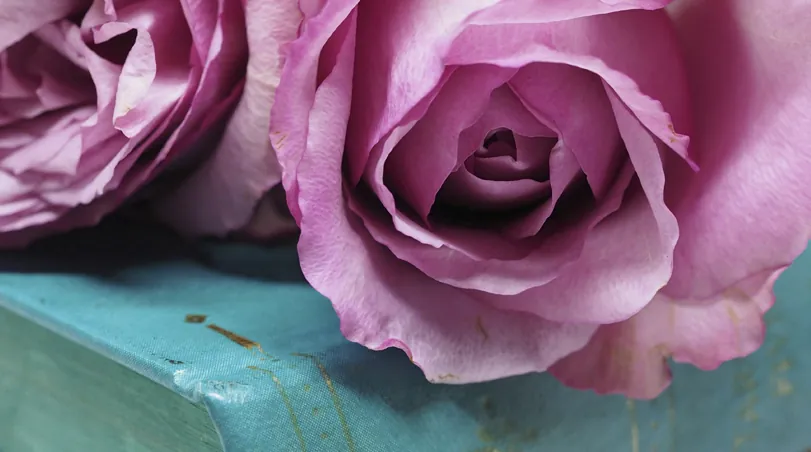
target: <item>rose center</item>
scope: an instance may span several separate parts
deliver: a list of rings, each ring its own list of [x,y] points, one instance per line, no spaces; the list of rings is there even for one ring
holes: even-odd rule
[[[498,128],[489,132],[480,146],[465,160],[463,165],[453,172],[439,191],[437,208],[459,208],[480,212],[507,212],[542,203],[548,199],[551,194],[549,180],[548,159],[557,139],[546,137],[526,137],[505,128]]]

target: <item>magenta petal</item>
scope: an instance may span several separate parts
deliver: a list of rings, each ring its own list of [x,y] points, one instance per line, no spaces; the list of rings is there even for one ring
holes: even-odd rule
[[[427,218],[439,190],[447,178],[467,157],[475,152],[480,143],[466,148],[461,145],[459,137],[461,132],[475,123],[485,113],[492,91],[510,79],[514,71],[491,66],[468,66],[456,69],[442,86],[425,113],[393,149],[390,155],[381,155],[380,161],[369,163],[372,168],[385,162],[385,180],[390,189],[403,198],[423,219]],[[373,171],[370,182],[377,193],[383,187],[376,187]]]
[[[624,158],[620,138],[609,103],[599,77],[582,69],[567,65],[535,63],[521,68],[508,84],[531,112],[548,123],[554,125],[559,137],[576,157],[597,200],[604,196]]]
[[[505,256],[527,255],[525,247],[517,247],[505,240],[500,240],[487,231],[462,231],[455,229],[442,234],[440,224],[429,229],[398,211],[392,194],[384,183],[384,170],[388,170],[387,158],[393,150],[416,126],[421,121],[414,119],[413,121],[397,127],[382,142],[375,146],[369,156],[367,171],[367,181],[375,194],[392,217],[396,231],[434,248],[448,247],[463,259],[482,260],[476,256],[490,257]],[[473,125],[461,132],[457,149],[456,165],[461,166],[468,155],[472,153],[481,145],[488,133],[497,128],[505,127],[530,136],[544,136],[552,133],[549,128],[540,123],[526,111],[512,92],[505,85],[493,90],[490,96],[490,102],[482,115]],[[429,97],[422,100],[405,118],[420,117],[426,113],[433,97]],[[446,73],[437,90],[442,89],[453,73]],[[504,77],[513,71],[495,72]],[[493,251],[502,250],[494,255]]]
[[[445,2],[434,0],[382,0],[360,2],[356,64],[361,70],[356,73],[354,85],[363,89],[354,90],[352,102],[353,106],[347,136],[347,166],[350,184],[357,183],[366,169],[366,161],[372,148],[388,136],[397,125],[402,125],[405,117],[421,101],[432,92],[442,79],[447,66],[442,59],[448,37],[453,35],[473,13],[493,4],[498,0],[472,0]]]
[[[779,0],[755,3],[725,0],[698,1],[687,0],[674,3],[673,17],[679,30],[693,95],[696,128],[691,146],[702,169],[695,174],[685,171],[668,174],[668,180],[673,182],[668,199],[680,224],[682,237],[676,248],[674,274],[665,292],[675,298],[708,297],[750,274],[787,265],[806,248],[811,231],[811,191],[808,187],[808,176],[811,172],[810,128],[811,87],[809,83],[811,42],[811,7],[805,2]]]
[[[490,231],[481,231],[452,228],[435,227],[430,239],[438,241],[436,248],[393,230],[390,223],[381,220],[370,207],[351,201],[350,206],[364,221],[365,225],[376,241],[385,245],[399,258],[411,263],[433,279],[458,288],[479,290],[486,299],[506,300],[514,298],[489,294],[512,295],[516,297],[533,287],[548,284],[577,259],[589,231],[596,223],[617,210],[633,172],[631,166],[626,166],[618,178],[613,190],[591,214],[576,225],[548,238],[540,243],[529,246],[502,238]],[[530,297],[524,298],[528,304],[535,305],[538,299]],[[483,255],[471,254],[469,250],[475,250]]]
[[[663,8],[674,0],[615,0],[611,1],[579,0],[501,0],[493,6],[474,15],[470,22],[474,24],[484,25],[493,24],[509,24],[544,23],[564,21],[582,17],[586,17],[636,9],[647,9],[651,10]]]
[[[664,176],[657,142],[610,91],[608,95],[615,114],[617,123],[644,194],[636,192],[631,199],[626,199],[618,212],[600,223],[590,232],[580,259],[558,278],[546,285],[513,297],[497,300],[500,306],[527,311],[548,319],[558,321],[609,323],[625,320],[642,309],[671,277],[672,255],[679,233],[675,219],[664,203]]]
[[[565,146],[563,142],[559,141],[552,150],[549,156],[549,176],[551,191],[551,198],[545,203],[539,206],[524,216],[516,219],[508,224],[505,228],[505,232],[510,236],[516,238],[525,238],[532,237],[539,233],[546,221],[550,218],[559,200],[564,193],[582,174],[580,166],[574,154]],[[614,194],[621,198],[621,194]]]
[[[517,158],[507,155],[491,157],[482,157],[470,159],[465,163],[477,176],[483,179],[495,181],[508,181],[524,179],[530,179],[545,181],[549,179],[549,159],[554,146],[555,139],[550,138],[536,137],[531,138],[516,136],[515,140],[517,144]],[[531,148],[531,152],[526,148]]]
[[[331,299],[341,319],[341,330],[347,338],[373,349],[397,346],[408,351],[413,362],[420,367],[431,382],[467,383],[544,370],[558,359],[583,346],[594,331],[595,325],[558,324],[523,314],[495,309],[458,290],[429,278],[375,245],[359,226],[344,219],[339,223],[323,223],[322,228],[328,228],[332,235],[327,241],[326,229],[315,228],[302,236],[300,246],[303,269],[310,283]],[[488,356],[488,366],[481,366],[481,356]],[[327,269],[342,264],[338,272]]]
[[[550,320],[564,322],[591,322],[603,324],[625,320],[640,311],[666,282],[670,274],[671,265],[662,244],[654,214],[639,187],[631,186],[632,193],[627,195],[620,209],[600,222],[588,233],[579,259],[567,266],[557,278],[542,286],[511,296],[486,296],[495,306],[529,312]]]
[[[676,361],[690,363],[704,370],[716,369],[723,362],[748,355],[758,349],[764,338],[765,326],[762,317],[774,302],[773,285],[780,271],[756,275],[732,287],[710,300],[697,303],[686,300],[673,300],[662,294],[657,295],[647,307],[630,319],[617,324],[601,326],[586,347],[555,364],[550,371],[567,385],[582,389],[592,389],[601,394],[619,393],[632,397],[646,399],[656,397],[671,381],[666,360],[670,356]]]
[[[477,210],[482,209],[502,210],[521,207],[536,202],[542,202],[550,193],[549,181],[541,182],[529,179],[525,179],[510,181],[494,181],[482,179],[472,174],[467,168],[463,167],[450,175],[440,193],[440,199],[445,203],[465,207],[470,206]]]
[[[282,168],[282,182],[287,194],[288,204],[294,217],[299,221],[301,215],[299,211],[297,169],[303,153],[308,146],[308,124],[311,112],[316,110],[314,106],[316,95],[315,88],[320,54],[329,39],[355,9],[359,0],[328,1],[315,17],[309,19],[303,26],[299,38],[287,46],[287,56],[280,80],[271,114],[271,141]],[[354,58],[354,48],[344,45],[345,55],[340,59]],[[344,122],[349,113],[348,109],[342,118]],[[347,107],[352,99],[347,99],[344,103]],[[342,87],[342,89],[351,92],[351,87]],[[344,141],[343,135],[335,135],[334,139],[340,137]],[[351,37],[347,36],[344,41]]]
[[[564,22],[470,26],[454,40],[445,59],[447,64],[493,64],[505,67],[519,67],[538,62],[561,63],[579,67],[597,74],[611,87],[645,127],[682,157],[687,157],[688,137],[675,132],[690,133],[687,87],[679,50],[672,24],[664,11],[645,11],[637,10],[591,16]]]

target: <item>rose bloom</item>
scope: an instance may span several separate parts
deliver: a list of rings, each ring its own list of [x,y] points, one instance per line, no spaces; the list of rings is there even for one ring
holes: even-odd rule
[[[20,246],[44,235],[76,227],[94,224],[162,172],[166,177],[161,190],[173,189],[180,175],[190,175],[189,182],[161,200],[155,207],[163,219],[189,234],[222,233],[248,223],[258,199],[281,178],[266,132],[273,92],[268,88],[279,75],[278,42],[285,32],[294,38],[298,24],[290,23],[286,29],[264,31],[255,23],[273,13],[273,7],[260,0],[224,0],[199,2],[184,0],[0,0],[0,219],[0,246]],[[262,57],[249,56],[249,44],[262,47]],[[209,158],[204,166],[191,173],[203,158]],[[241,172],[237,183],[231,174]]]
[[[807,127],[811,97],[811,6],[807,2],[742,0],[569,0],[358,0],[298,1],[304,24],[285,52],[286,60],[271,116],[271,138],[281,162],[288,204],[301,229],[299,252],[307,281],[332,301],[346,338],[373,349],[402,348],[433,382],[464,383],[547,370],[569,386],[645,398],[659,394],[670,382],[666,358],[708,369],[756,350],[764,336],[763,314],[773,303],[772,286],[778,274],[804,249],[810,236],[811,198],[805,179],[811,167],[811,128]]]

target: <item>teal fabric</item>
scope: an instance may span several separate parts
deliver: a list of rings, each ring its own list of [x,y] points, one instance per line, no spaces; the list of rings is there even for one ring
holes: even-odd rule
[[[450,386],[428,384],[400,351],[370,352],[343,339],[330,304],[302,282],[292,248],[271,249],[238,244],[209,243],[189,246],[166,234],[136,225],[110,224],[98,230],[76,233],[20,253],[0,253],[0,304],[96,350],[208,408],[227,451],[423,452],[676,451],[804,452],[811,443],[811,356],[805,348],[811,341],[808,300],[811,255],[806,255],[778,281],[778,306],[768,315],[768,342],[752,357],[728,363],[716,371],[704,373],[688,366],[674,365],[675,384],[655,401],[631,403],[618,396],[603,397],[564,388],[548,375],[528,375],[485,384]],[[207,316],[204,323],[187,323],[189,314]]]

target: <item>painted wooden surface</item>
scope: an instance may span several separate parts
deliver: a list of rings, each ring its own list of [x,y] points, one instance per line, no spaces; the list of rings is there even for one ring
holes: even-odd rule
[[[192,404],[176,394],[123,366],[0,308],[0,452],[150,452],[154,451],[207,452],[221,451],[220,443],[213,425],[204,407]]]
[[[108,451],[216,451],[214,424],[227,452],[385,452],[558,452],[807,452],[811,446],[811,316],[811,254],[806,254],[777,282],[778,305],[768,315],[769,334],[762,349],[747,359],[730,362],[713,372],[702,372],[688,366],[674,365],[674,384],[662,397],[646,403],[566,389],[547,375],[529,375],[483,384],[455,386],[429,384],[400,351],[372,352],[343,340],[330,305],[300,281],[293,251],[216,244],[192,249],[159,234],[147,240],[116,232],[75,235],[21,254],[0,254],[0,306],[48,327],[61,337],[30,326],[3,312],[0,322],[0,452],[97,450]],[[115,362],[137,371],[140,377]]]

